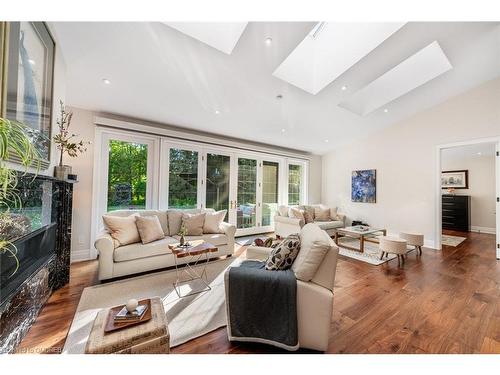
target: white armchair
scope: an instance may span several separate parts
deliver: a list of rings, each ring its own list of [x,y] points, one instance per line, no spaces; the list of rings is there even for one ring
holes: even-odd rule
[[[326,351],[328,347],[330,334],[332,316],[333,312],[333,292],[338,254],[338,248],[330,238],[331,247],[322,262],[311,281],[305,282],[297,279],[297,304],[298,338],[300,347],[321,351]],[[246,259],[266,260],[272,248],[249,246],[246,251]]]

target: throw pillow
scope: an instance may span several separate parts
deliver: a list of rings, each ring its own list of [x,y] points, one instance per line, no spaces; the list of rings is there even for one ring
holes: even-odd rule
[[[315,221],[315,208],[312,206],[304,206],[304,213],[305,223],[311,223]]]
[[[341,220],[341,219],[338,215],[338,208],[336,207],[334,208],[330,208],[330,216],[331,220]]]
[[[186,230],[186,235],[193,236],[199,236],[203,235],[203,229],[206,213],[201,213],[199,214],[183,214],[182,219],[182,226],[184,226]]]
[[[211,234],[216,233],[223,233],[223,230],[221,229],[221,225],[227,213],[227,210],[222,210],[214,213],[212,212],[206,212],[205,220],[204,222],[203,229],[203,233]]]
[[[178,235],[180,231],[182,223],[183,212],[178,210],[169,210],[167,211],[168,221],[169,235],[172,236]]]
[[[112,238],[121,246],[129,244],[134,243],[140,242],[140,236],[136,224],[136,219],[139,215],[136,213],[129,216],[124,217],[108,215],[103,215],[103,221],[106,227],[109,231]]]
[[[292,265],[298,254],[300,249],[300,238],[298,234],[291,234],[277,246],[272,250],[265,264],[265,268],[268,270],[285,270],[289,269]]]
[[[315,220],[318,221],[330,221],[330,209],[327,208],[315,207]]]
[[[279,205],[281,206],[278,206],[278,211],[280,216],[287,217],[288,217],[288,207],[283,205]]]
[[[293,270],[297,279],[307,282],[313,278],[322,262],[326,254],[330,249],[332,245],[332,242],[328,234],[317,225],[315,224],[307,224],[302,229],[300,233],[301,245],[301,249],[295,261],[292,266],[292,270]]]
[[[136,219],[136,224],[142,243],[145,244],[158,240],[165,238],[165,234],[164,233],[158,216],[137,216]]]
[[[294,207],[291,207],[289,210],[289,217],[303,220],[305,223],[305,218],[302,210],[299,209]]]

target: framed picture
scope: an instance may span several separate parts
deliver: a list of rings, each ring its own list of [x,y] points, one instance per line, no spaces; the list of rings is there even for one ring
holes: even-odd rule
[[[360,170],[352,172],[352,176],[351,197],[353,202],[372,203],[376,203],[376,169],[370,170]]]
[[[468,170],[456,170],[452,171],[442,171],[441,178],[441,185],[442,189],[447,189],[451,188],[458,189],[468,189]]]
[[[29,129],[30,136],[37,147],[43,160],[42,164],[48,167],[50,155],[52,112],[54,61],[55,43],[44,22],[9,22],[3,24],[3,65],[2,116],[25,124]]]

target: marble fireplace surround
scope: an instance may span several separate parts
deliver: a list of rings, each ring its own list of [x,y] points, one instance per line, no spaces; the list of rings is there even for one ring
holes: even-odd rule
[[[0,354],[16,352],[16,348],[27,333],[42,308],[52,293],[69,282],[72,205],[73,183],[59,180],[45,176],[37,176],[34,180],[50,181],[52,187],[47,194],[51,195],[52,203],[51,211],[52,221],[56,223],[55,234],[55,246],[49,257],[35,270],[24,281],[8,299],[1,304],[0,309]],[[19,177],[21,181],[20,186],[26,181],[32,181],[35,176],[27,174]],[[43,351],[43,348],[30,348],[35,353]]]

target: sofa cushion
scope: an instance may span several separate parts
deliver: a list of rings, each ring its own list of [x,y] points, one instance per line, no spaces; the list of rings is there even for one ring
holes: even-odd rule
[[[202,239],[206,241],[215,246],[220,246],[227,245],[228,241],[228,238],[226,234],[204,234],[200,236],[185,236],[185,240],[189,241],[193,241]],[[175,236],[172,237],[178,241],[181,239],[179,235]]]
[[[328,208],[316,207],[314,208],[315,216],[315,221],[324,222],[330,221],[330,209]]]
[[[303,212],[305,212],[297,207],[290,207],[288,216],[291,218],[294,218],[302,220],[305,222],[305,218]]]
[[[331,220],[337,221],[341,219],[340,218],[338,215],[338,208],[336,207],[332,208],[330,208],[330,216]]]
[[[142,243],[145,244],[158,240],[163,239],[165,236],[162,227],[158,218],[158,216],[155,215],[151,216],[136,216],[136,225],[139,232]]]
[[[288,217],[288,210],[289,210],[288,206],[284,205],[280,205],[279,207],[278,205],[278,211],[279,215],[284,217]]]
[[[114,252],[114,261],[117,262],[127,261],[155,256],[164,255],[172,252],[168,249],[168,244],[173,244],[179,241],[171,237],[165,237],[164,239],[156,241],[146,244],[139,243],[118,247]]]
[[[167,211],[163,210],[145,210],[139,209],[141,210],[118,210],[109,212],[104,215],[108,216],[119,217],[124,217],[129,216],[135,214],[142,216],[157,216],[160,222],[163,231],[165,235],[169,234],[168,224]]]
[[[198,214],[183,214],[182,219],[182,223],[181,227],[184,227],[186,231],[185,235],[190,235],[198,236],[203,234],[203,227],[205,219],[206,213],[202,213]]]
[[[303,281],[308,282],[312,279],[322,262],[327,252],[330,250],[331,242],[329,235],[316,224],[306,224],[302,229],[300,233],[301,243],[301,248],[297,257],[292,265],[292,269],[298,279]]]
[[[285,270],[289,269],[292,265],[299,252],[300,248],[300,238],[298,234],[292,234],[288,236],[275,247],[274,247],[266,261],[265,266],[266,270]]]
[[[129,216],[123,217],[111,215],[103,215],[103,220],[104,224],[109,231],[112,238],[118,242],[119,246],[122,246],[138,242],[140,241],[140,236],[136,224],[136,217],[140,215],[136,213]]]
[[[321,229],[325,230],[338,228],[342,228],[344,225],[343,221],[334,220],[332,221],[327,221],[319,222],[315,222]]]
[[[172,236],[177,235],[180,231],[182,223],[182,221],[183,211],[179,210],[169,210],[167,211],[168,219],[169,235]]]
[[[215,213],[210,212],[206,212],[205,220],[203,226],[203,233],[222,233],[221,225],[227,213],[227,210],[220,210],[222,211],[214,212]]]
[[[305,222],[306,224],[314,222],[315,218],[315,207],[313,206],[305,205],[303,207]]]

